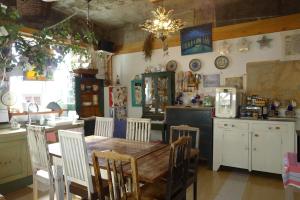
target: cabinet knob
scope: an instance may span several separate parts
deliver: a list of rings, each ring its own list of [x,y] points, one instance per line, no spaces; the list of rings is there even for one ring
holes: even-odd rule
[[[253,147],[253,151],[256,151],[258,149],[254,148]]]
[[[228,124],[224,124],[224,126],[228,126]]]
[[[270,130],[273,128],[271,127],[267,128]]]
[[[281,127],[276,127],[276,130],[279,130],[280,128]]]
[[[232,127],[235,127],[235,125],[232,125]]]
[[[255,137],[259,137],[259,135],[258,134],[254,134]]]

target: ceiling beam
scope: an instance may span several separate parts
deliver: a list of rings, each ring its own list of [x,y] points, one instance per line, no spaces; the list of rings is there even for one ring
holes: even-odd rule
[[[156,3],[161,1],[163,0],[148,0],[152,3]]]
[[[214,42],[215,41],[229,39],[249,36],[283,31],[291,30],[300,29],[300,14],[295,14],[281,17],[272,18],[244,23],[213,28],[213,33],[212,37]],[[117,47],[117,54],[124,54],[129,53],[138,52],[142,51],[144,41],[140,41],[138,42],[132,43]],[[179,33],[178,35],[172,36],[168,38],[168,43],[169,47],[180,46],[180,38]],[[155,39],[154,49],[158,49],[162,48],[161,46],[161,42]]]

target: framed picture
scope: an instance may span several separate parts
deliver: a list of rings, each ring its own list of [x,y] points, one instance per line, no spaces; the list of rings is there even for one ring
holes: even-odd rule
[[[142,80],[132,80],[131,83],[131,91],[132,103],[132,107],[141,107],[142,105]]]
[[[282,41],[282,59],[280,59],[284,61],[291,60],[300,60],[300,30],[293,30],[295,31],[287,32],[283,32],[281,33]]]
[[[220,74],[214,74],[210,75],[203,75],[203,87],[206,88],[215,87],[219,87],[220,85]]]
[[[127,107],[127,87],[123,86],[111,86],[113,87],[109,87],[109,105],[111,108],[120,107]]]
[[[243,77],[227,77],[229,78],[225,78],[225,86],[228,87],[235,87],[237,89],[242,90],[243,88]]]
[[[211,24],[206,24],[198,26],[185,28],[180,31],[181,43],[181,55],[188,55],[202,53],[211,52],[213,51],[212,42],[212,24],[210,23]]]

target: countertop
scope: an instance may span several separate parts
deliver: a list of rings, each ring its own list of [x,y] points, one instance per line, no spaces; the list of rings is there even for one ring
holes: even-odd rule
[[[259,121],[268,121],[283,122],[296,122],[297,119],[295,118],[279,118],[281,117],[276,118],[264,119],[260,119],[244,118],[227,118],[217,117],[213,117],[217,119],[232,120],[244,120]]]
[[[189,106],[181,105],[178,105],[174,106],[166,106],[166,109],[191,109],[195,110],[195,109],[199,110],[203,110],[208,111],[206,110],[211,111],[213,108],[214,110],[214,107],[210,107],[198,106]]]
[[[24,128],[15,129],[11,129],[9,124],[0,124],[0,138],[6,136],[14,135],[15,136],[20,135],[24,135],[25,132],[26,134],[26,129]],[[79,121],[74,123],[65,125],[58,125],[53,127],[49,126],[45,126],[45,128],[46,132],[50,132],[59,130],[60,129],[69,129],[74,128],[83,127],[84,123],[81,121]]]

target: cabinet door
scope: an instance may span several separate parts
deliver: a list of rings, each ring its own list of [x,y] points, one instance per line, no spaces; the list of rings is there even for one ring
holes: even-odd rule
[[[169,84],[171,83],[170,78],[167,74],[166,75],[157,77],[157,112],[160,114],[164,114],[165,112],[166,106],[170,105],[171,99],[171,92]]]
[[[146,77],[144,78],[143,89],[143,109],[144,113],[151,114],[155,114],[156,110],[156,104],[155,87],[155,81],[154,77]]]
[[[254,170],[267,172],[274,173],[281,173],[282,164],[282,137],[280,132],[276,132],[268,131],[264,132],[260,131],[254,131],[256,132],[252,132],[252,169]]]
[[[25,177],[28,175],[28,164],[27,145],[26,140],[15,140],[17,141],[12,141],[5,143],[0,143],[0,159],[1,157],[0,164],[0,184],[1,184],[15,180]]]
[[[243,130],[229,129],[223,131],[223,142],[222,165],[240,168],[243,168],[248,169],[248,154],[249,150],[248,145],[248,131]]]

